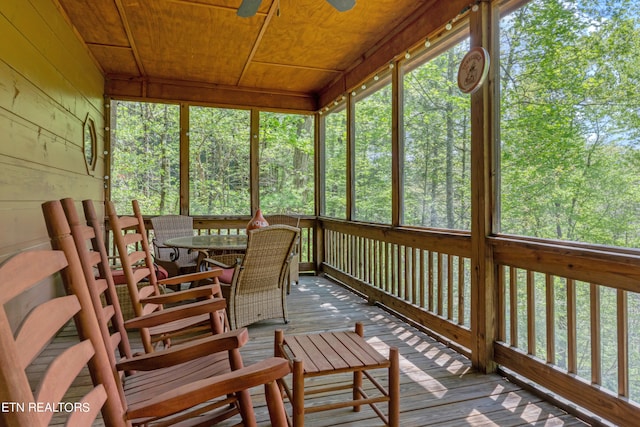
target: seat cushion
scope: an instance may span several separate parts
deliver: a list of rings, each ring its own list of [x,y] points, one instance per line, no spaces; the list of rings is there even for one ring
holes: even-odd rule
[[[222,275],[218,277],[219,281],[222,283],[231,284],[233,279],[234,270],[236,270],[233,268],[225,268],[227,269],[223,269],[223,271]]]

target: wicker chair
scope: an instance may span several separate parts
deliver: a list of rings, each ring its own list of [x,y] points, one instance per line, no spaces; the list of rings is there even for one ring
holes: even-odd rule
[[[198,252],[191,252],[187,249],[183,248],[173,248],[165,246],[164,242],[172,238],[187,236],[193,235],[193,218],[189,216],[179,215],[163,215],[151,219],[154,235],[153,244],[156,263],[164,267],[170,276],[194,272],[197,266]]]
[[[247,249],[244,254],[229,254],[207,258],[203,262],[224,268],[234,267],[233,277],[230,284],[221,283],[224,296],[227,300],[230,326],[234,329],[262,320],[276,318],[282,316],[286,324],[288,320],[286,301],[286,283],[289,271],[290,255],[299,235],[299,229],[285,225],[273,225],[248,232],[248,240]]]
[[[292,251],[291,256],[287,286],[287,293],[290,293],[291,285],[292,283],[299,284],[299,271],[300,249],[300,235],[299,235]],[[279,224],[288,225],[299,229],[300,217],[298,216],[282,214],[271,215],[266,218],[270,225],[275,225]]]

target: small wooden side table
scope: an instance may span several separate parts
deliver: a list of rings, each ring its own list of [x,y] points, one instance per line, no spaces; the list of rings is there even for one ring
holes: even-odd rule
[[[293,427],[304,427],[304,414],[352,406],[356,412],[360,410],[360,406],[368,403],[387,426],[395,427],[399,426],[399,355],[397,347],[390,347],[389,359],[380,354],[363,339],[363,323],[357,322],[355,332],[331,332],[316,334],[285,336],[283,330],[275,330],[275,356],[286,358],[292,366],[292,388],[288,386],[284,378],[278,381],[281,390],[293,405]],[[306,378],[353,372],[353,384],[342,384],[332,385],[307,392],[307,394],[323,393],[348,389],[353,389],[353,400],[341,401],[305,407],[305,393],[304,384]],[[367,371],[382,368],[388,369],[388,391]],[[362,387],[363,375],[379,390],[380,395],[369,397]],[[388,412],[387,416],[375,405],[380,402],[388,402]]]

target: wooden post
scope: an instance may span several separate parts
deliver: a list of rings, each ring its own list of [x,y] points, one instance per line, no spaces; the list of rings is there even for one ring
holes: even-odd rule
[[[346,198],[346,221],[352,221],[355,215],[355,101],[353,96],[349,93],[347,96],[346,112],[347,116],[347,151],[346,156],[347,160],[346,171],[346,185],[347,189]]]
[[[404,203],[403,191],[404,149],[403,109],[403,92],[404,87],[402,79],[401,64],[396,60],[392,73],[392,92],[393,96],[392,101],[392,197],[392,225],[397,226],[401,224],[403,219],[403,211]]]
[[[390,427],[398,427],[400,424],[400,390],[399,367],[399,350],[396,346],[390,348],[389,358],[390,360],[390,366],[388,372],[389,389],[388,391],[389,395],[388,416],[388,423]]]
[[[488,78],[480,89],[471,95],[471,161],[472,222],[471,227],[472,243],[471,312],[472,345],[472,364],[482,372],[493,372],[496,368],[493,355],[493,344],[497,334],[496,314],[497,298],[496,268],[493,261],[492,251],[487,238],[493,231],[493,215],[495,214],[494,175],[496,164],[494,142],[498,128],[495,123],[499,119],[497,102],[499,101],[497,72],[498,68],[497,25],[499,17],[498,8],[492,9],[490,1],[482,0],[476,12],[471,12],[470,19],[471,47],[482,46],[489,52],[490,65]]]
[[[315,213],[316,219],[325,214],[326,208],[326,155],[325,150],[326,120],[326,116],[321,116],[316,112],[315,117],[315,184],[316,192],[315,199],[316,203]],[[324,229],[320,226],[321,222],[316,220],[313,230],[314,231],[313,240],[313,257],[312,261],[316,272],[319,272],[324,261]]]
[[[259,122],[259,111],[255,109],[251,109],[250,128],[250,186],[249,184],[250,192],[250,215],[252,216],[260,206],[259,193]]]
[[[189,146],[190,142],[189,133],[189,125],[190,121],[189,114],[190,111],[189,104],[181,103],[180,106],[180,137],[179,148],[180,152],[179,157],[179,165],[180,185],[179,189],[180,211],[180,215],[189,215],[190,202],[189,201],[190,193],[189,178]]]

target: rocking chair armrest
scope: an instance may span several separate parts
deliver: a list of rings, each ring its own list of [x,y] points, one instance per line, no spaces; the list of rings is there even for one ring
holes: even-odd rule
[[[147,371],[160,369],[172,366],[212,354],[241,348],[248,342],[249,338],[248,332],[246,328],[241,328],[236,330],[199,339],[182,344],[178,346],[174,346],[158,351],[134,356],[129,359],[124,359],[116,364],[119,371],[124,371],[132,370]]]
[[[223,396],[258,386],[267,384],[285,376],[290,372],[289,364],[285,359],[273,357],[248,366],[222,375],[197,381],[193,383],[176,388],[143,402],[129,405],[126,418],[133,419],[145,417],[158,417],[167,416],[190,408],[198,404],[219,396]]]
[[[141,303],[146,304],[150,303],[157,304],[168,304],[182,302],[188,300],[203,298],[215,298],[221,294],[221,290],[219,283],[208,285],[159,295],[155,295],[140,299]]]
[[[226,300],[223,298],[213,298],[156,311],[145,315],[128,320],[123,323],[126,329],[134,329],[147,328],[164,324],[174,321],[205,314],[216,314],[216,312],[226,308]]]

